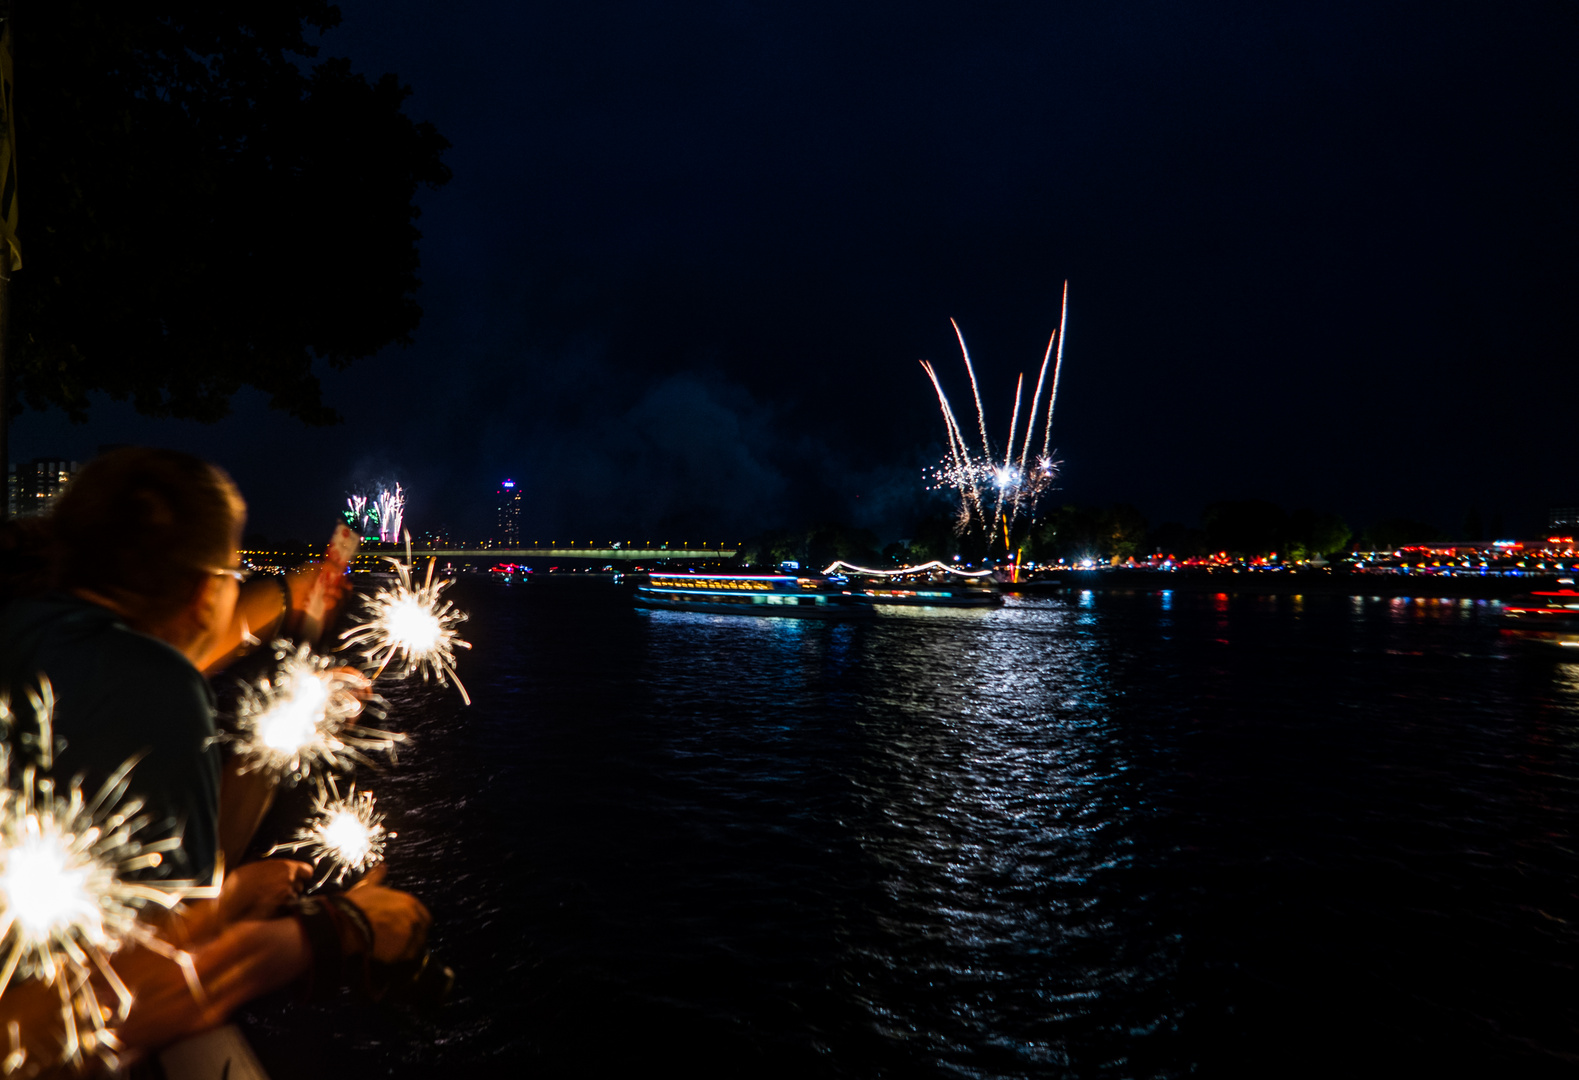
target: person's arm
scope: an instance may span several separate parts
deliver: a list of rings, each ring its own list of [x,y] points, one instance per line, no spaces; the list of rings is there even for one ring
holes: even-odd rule
[[[111,962],[134,999],[128,1018],[114,1029],[127,1059],[134,1060],[175,1040],[217,1025],[245,1001],[292,983],[312,970],[316,960],[303,923],[295,917],[256,918],[261,913],[272,914],[300,882],[299,863],[280,861],[241,868],[218,900],[192,903],[185,910],[160,920],[159,937],[186,949],[202,991],[195,995],[180,964],[143,946],[125,948]],[[363,913],[373,934],[370,943],[354,932],[343,933],[339,943],[344,956],[370,955],[375,960],[394,962],[420,955],[431,918],[426,908],[412,895],[382,886],[382,866],[343,895]],[[0,1029],[16,1021],[31,1062],[49,1063],[62,1045],[59,988],[31,979],[12,982],[0,1000]],[[113,1003],[115,994],[95,975],[100,1002]]]
[[[140,946],[121,950],[112,961],[118,975],[134,995],[128,1020],[115,1029],[125,1058],[135,1059],[171,1041],[222,1022],[229,1013],[248,999],[288,984],[311,968],[313,957],[300,922],[292,917],[242,923],[223,930],[211,941],[190,952],[205,994],[202,1003],[193,996],[180,966],[165,957]],[[61,1003],[59,989],[38,979],[13,980],[0,1000],[0,1029],[16,1024],[29,1065],[50,1067],[62,1045]],[[96,977],[96,990],[101,1004],[113,1007],[117,996]]]
[[[269,912],[304,879],[294,868],[306,869],[303,864],[283,861],[284,867],[263,864],[246,886],[222,895],[205,914],[199,912],[184,929],[209,931],[215,924],[204,919],[243,919],[220,928],[215,936],[188,949],[203,992],[201,1001],[193,994],[178,964],[144,950],[136,950],[124,961],[117,956],[114,966],[135,995],[131,1013],[115,1033],[132,1053],[155,1048],[223,1022],[234,1009],[260,995],[292,983],[312,970],[316,959],[302,922],[296,916],[245,922],[260,912]],[[389,963],[420,956],[431,920],[428,910],[412,895],[382,886],[384,868],[380,866],[342,896],[362,912],[373,937],[370,942],[348,927],[339,939],[344,957],[364,956]],[[179,940],[178,932],[161,935]]]
[[[213,938],[228,926],[245,921],[275,918],[285,911],[287,905],[298,898],[311,880],[313,869],[309,863],[294,859],[274,858],[243,864],[226,874],[219,895],[212,899],[186,901],[175,913],[163,914],[155,910],[144,917],[157,927],[162,939],[189,950]]]
[[[135,995],[128,1019],[116,1028],[117,1039],[132,1053],[153,1049],[223,1022],[235,1008],[258,996],[287,985],[304,975],[313,965],[313,954],[302,925],[295,917],[235,923],[189,953],[202,991],[202,1001],[193,993],[179,964],[146,949],[131,950],[124,958],[117,957],[114,968]]]
[[[244,761],[232,755],[221,764],[218,818],[218,842],[227,866],[238,865],[272,805],[280,779],[277,773],[264,769],[246,770]]]
[[[195,665],[206,674],[211,674],[248,650],[246,634],[265,643],[285,630],[289,614],[303,610],[310,590],[319,573],[319,563],[315,561],[287,573],[282,578],[270,577],[254,578],[241,586],[231,623],[217,635],[209,648]],[[291,602],[285,603],[287,591]]]
[[[344,562],[328,561],[328,567],[340,566],[341,574],[326,568],[326,560],[318,559],[306,563],[282,576],[268,576],[251,580],[241,586],[231,623],[215,637],[207,649],[193,663],[208,676],[251,649],[247,636],[264,643],[275,637],[302,632],[310,639],[316,639],[324,625],[315,623],[310,628],[300,625],[309,610],[315,590],[322,581],[325,619],[331,616],[350,587],[343,573]]]

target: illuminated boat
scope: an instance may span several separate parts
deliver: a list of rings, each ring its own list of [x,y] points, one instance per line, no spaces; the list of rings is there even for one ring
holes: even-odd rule
[[[1514,598],[1507,603],[1502,612],[1503,628],[1523,640],[1550,644],[1579,649],[1579,592],[1571,586],[1557,590],[1531,592]]]
[[[652,574],[636,588],[635,602],[642,607],[712,613],[821,618],[870,617],[874,612],[870,601],[824,578],[786,575],[729,575],[694,573]]]
[[[872,604],[938,607],[976,607],[1001,605],[1004,599],[995,584],[990,571],[967,571],[936,561],[918,566],[886,571],[860,567],[839,560],[823,571],[830,576],[845,576],[855,585],[857,595],[867,597]]]

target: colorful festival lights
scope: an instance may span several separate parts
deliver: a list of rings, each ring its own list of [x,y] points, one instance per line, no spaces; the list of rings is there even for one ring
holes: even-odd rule
[[[922,564],[894,569],[876,569],[863,567],[841,560],[836,560],[822,571],[824,575],[843,573],[880,577],[901,577],[927,573],[943,573],[966,578],[984,578],[993,576],[992,570],[969,571],[935,560]]]

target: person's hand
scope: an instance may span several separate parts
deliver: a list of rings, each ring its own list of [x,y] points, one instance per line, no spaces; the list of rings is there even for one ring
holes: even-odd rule
[[[351,723],[356,723],[366,704],[377,697],[371,680],[357,668],[343,666],[331,669],[327,673],[331,678],[331,706]]]
[[[287,618],[288,622],[305,611],[315,584],[321,572],[322,560],[311,560],[285,574],[291,600]]]
[[[245,864],[226,874],[218,900],[218,908],[221,921],[226,924],[247,920],[260,920],[274,917],[287,904],[299,897],[312,875],[312,867],[304,862],[285,859],[269,859]]]
[[[373,930],[372,958],[387,963],[393,963],[414,958],[421,954],[431,922],[431,915],[426,907],[411,894],[382,886],[388,870],[382,863],[343,894],[345,900],[354,904],[366,917]]]
[[[283,633],[295,634],[300,632],[316,590],[322,589],[322,625],[315,619],[308,628],[309,636],[316,636],[331,619],[350,589],[349,576],[342,570],[338,572],[328,566],[323,558],[310,561],[287,573],[285,579],[290,601],[281,626]]]

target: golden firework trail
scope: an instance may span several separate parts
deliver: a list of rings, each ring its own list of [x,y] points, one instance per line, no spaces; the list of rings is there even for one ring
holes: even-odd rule
[[[1048,459],[1050,452],[1050,437],[1058,389],[1064,347],[1068,302],[1068,285],[1067,280],[1064,285],[1059,328],[1056,335],[1057,347],[1052,388],[1049,400],[1043,444],[1041,453],[1043,459]]]
[[[1051,429],[1060,377],[1067,315],[1068,285],[1064,285],[1059,328],[1050,337],[1029,403],[1022,442],[1020,436],[1020,419],[1024,398],[1024,373],[1017,380],[1008,435],[999,458],[990,440],[977,377],[958,321],[950,320],[960,345],[977,412],[980,452],[969,446],[934,367],[927,361],[920,362],[938,397],[948,445],[948,456],[933,472],[934,487],[957,490],[961,500],[959,525],[961,532],[975,524],[990,541],[1001,532],[1007,544],[1018,515],[1035,513],[1038,502],[1054,484],[1059,464],[1051,459]],[[1047,402],[1041,455],[1032,463],[1030,453],[1050,361],[1053,368],[1050,393]],[[1018,457],[1014,446],[1021,441]]]

